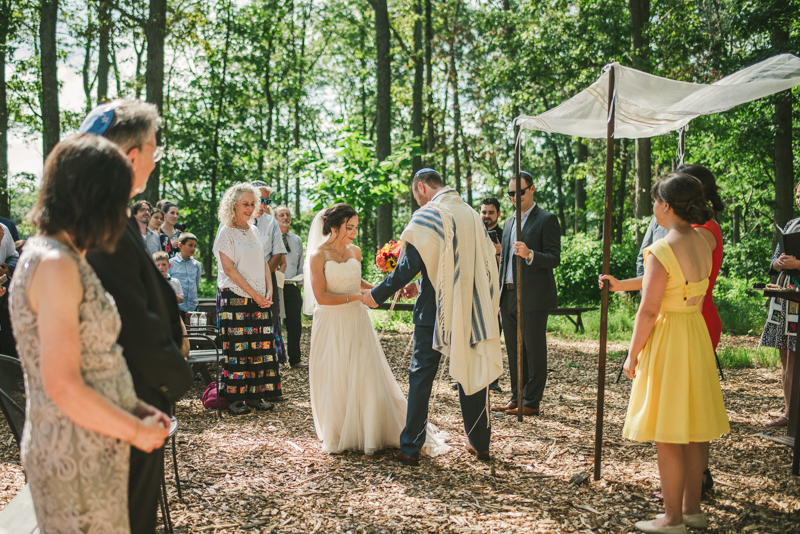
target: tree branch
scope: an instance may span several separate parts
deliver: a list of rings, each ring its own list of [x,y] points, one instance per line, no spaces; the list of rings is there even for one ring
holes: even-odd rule
[[[143,18],[137,16],[130,13],[124,8],[115,0],[104,0],[108,5],[120,13],[124,17],[138,24],[144,28],[147,24],[147,20]]]

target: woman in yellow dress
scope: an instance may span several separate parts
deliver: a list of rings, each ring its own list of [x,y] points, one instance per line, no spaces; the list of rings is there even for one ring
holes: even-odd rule
[[[712,264],[712,255],[705,239],[691,224],[705,224],[714,214],[704,197],[701,183],[694,177],[680,173],[673,173],[654,184],[651,193],[654,199],[654,215],[658,224],[668,230],[667,237],[658,240],[645,250],[645,270],[641,304],[637,313],[628,357],[624,367],[626,374],[633,382],[623,436],[636,441],[656,441],[658,462],[666,513],[651,521],[639,521],[635,526],[643,532],[669,534],[685,533],[686,527],[705,528],[708,523],[700,508],[701,480],[708,443],[730,430],[717,374],[713,347],[701,312]]]

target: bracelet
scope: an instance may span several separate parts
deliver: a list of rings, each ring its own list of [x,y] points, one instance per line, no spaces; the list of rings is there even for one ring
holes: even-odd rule
[[[136,431],[134,437],[130,442],[132,446],[136,441],[138,437],[140,431],[141,425],[141,421],[138,417],[136,420]]]

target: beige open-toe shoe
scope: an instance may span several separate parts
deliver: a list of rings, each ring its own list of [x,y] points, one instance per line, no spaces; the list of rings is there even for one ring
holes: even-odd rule
[[[702,513],[687,515],[683,515],[683,521],[685,525],[689,528],[702,530],[708,528],[708,522],[705,514],[701,512]],[[658,518],[664,517],[664,514],[659,514],[655,517]]]
[[[650,534],[687,534],[686,526],[683,523],[679,525],[666,527],[658,527],[653,525],[653,521],[640,521],[635,524],[636,528],[643,532]]]

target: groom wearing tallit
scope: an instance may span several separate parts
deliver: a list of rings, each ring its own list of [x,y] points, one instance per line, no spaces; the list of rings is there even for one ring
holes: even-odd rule
[[[410,366],[408,404],[406,425],[400,436],[401,449],[394,457],[406,465],[419,465],[419,455],[425,441],[429,399],[441,357],[449,358],[449,374],[457,381],[464,426],[469,438],[468,452],[481,460],[488,461],[491,430],[488,417],[487,388],[502,372],[499,329],[496,317],[499,306],[499,283],[495,257],[496,251],[477,212],[463,201],[456,191],[445,186],[439,174],[431,169],[422,169],[416,173],[412,182],[412,192],[421,208],[414,213],[409,224],[400,236],[403,251],[396,270],[373,290],[364,290],[364,303],[373,308],[401,289],[408,298],[419,294],[413,311],[414,333],[414,350]],[[420,281],[416,284],[408,283],[420,273]]]

